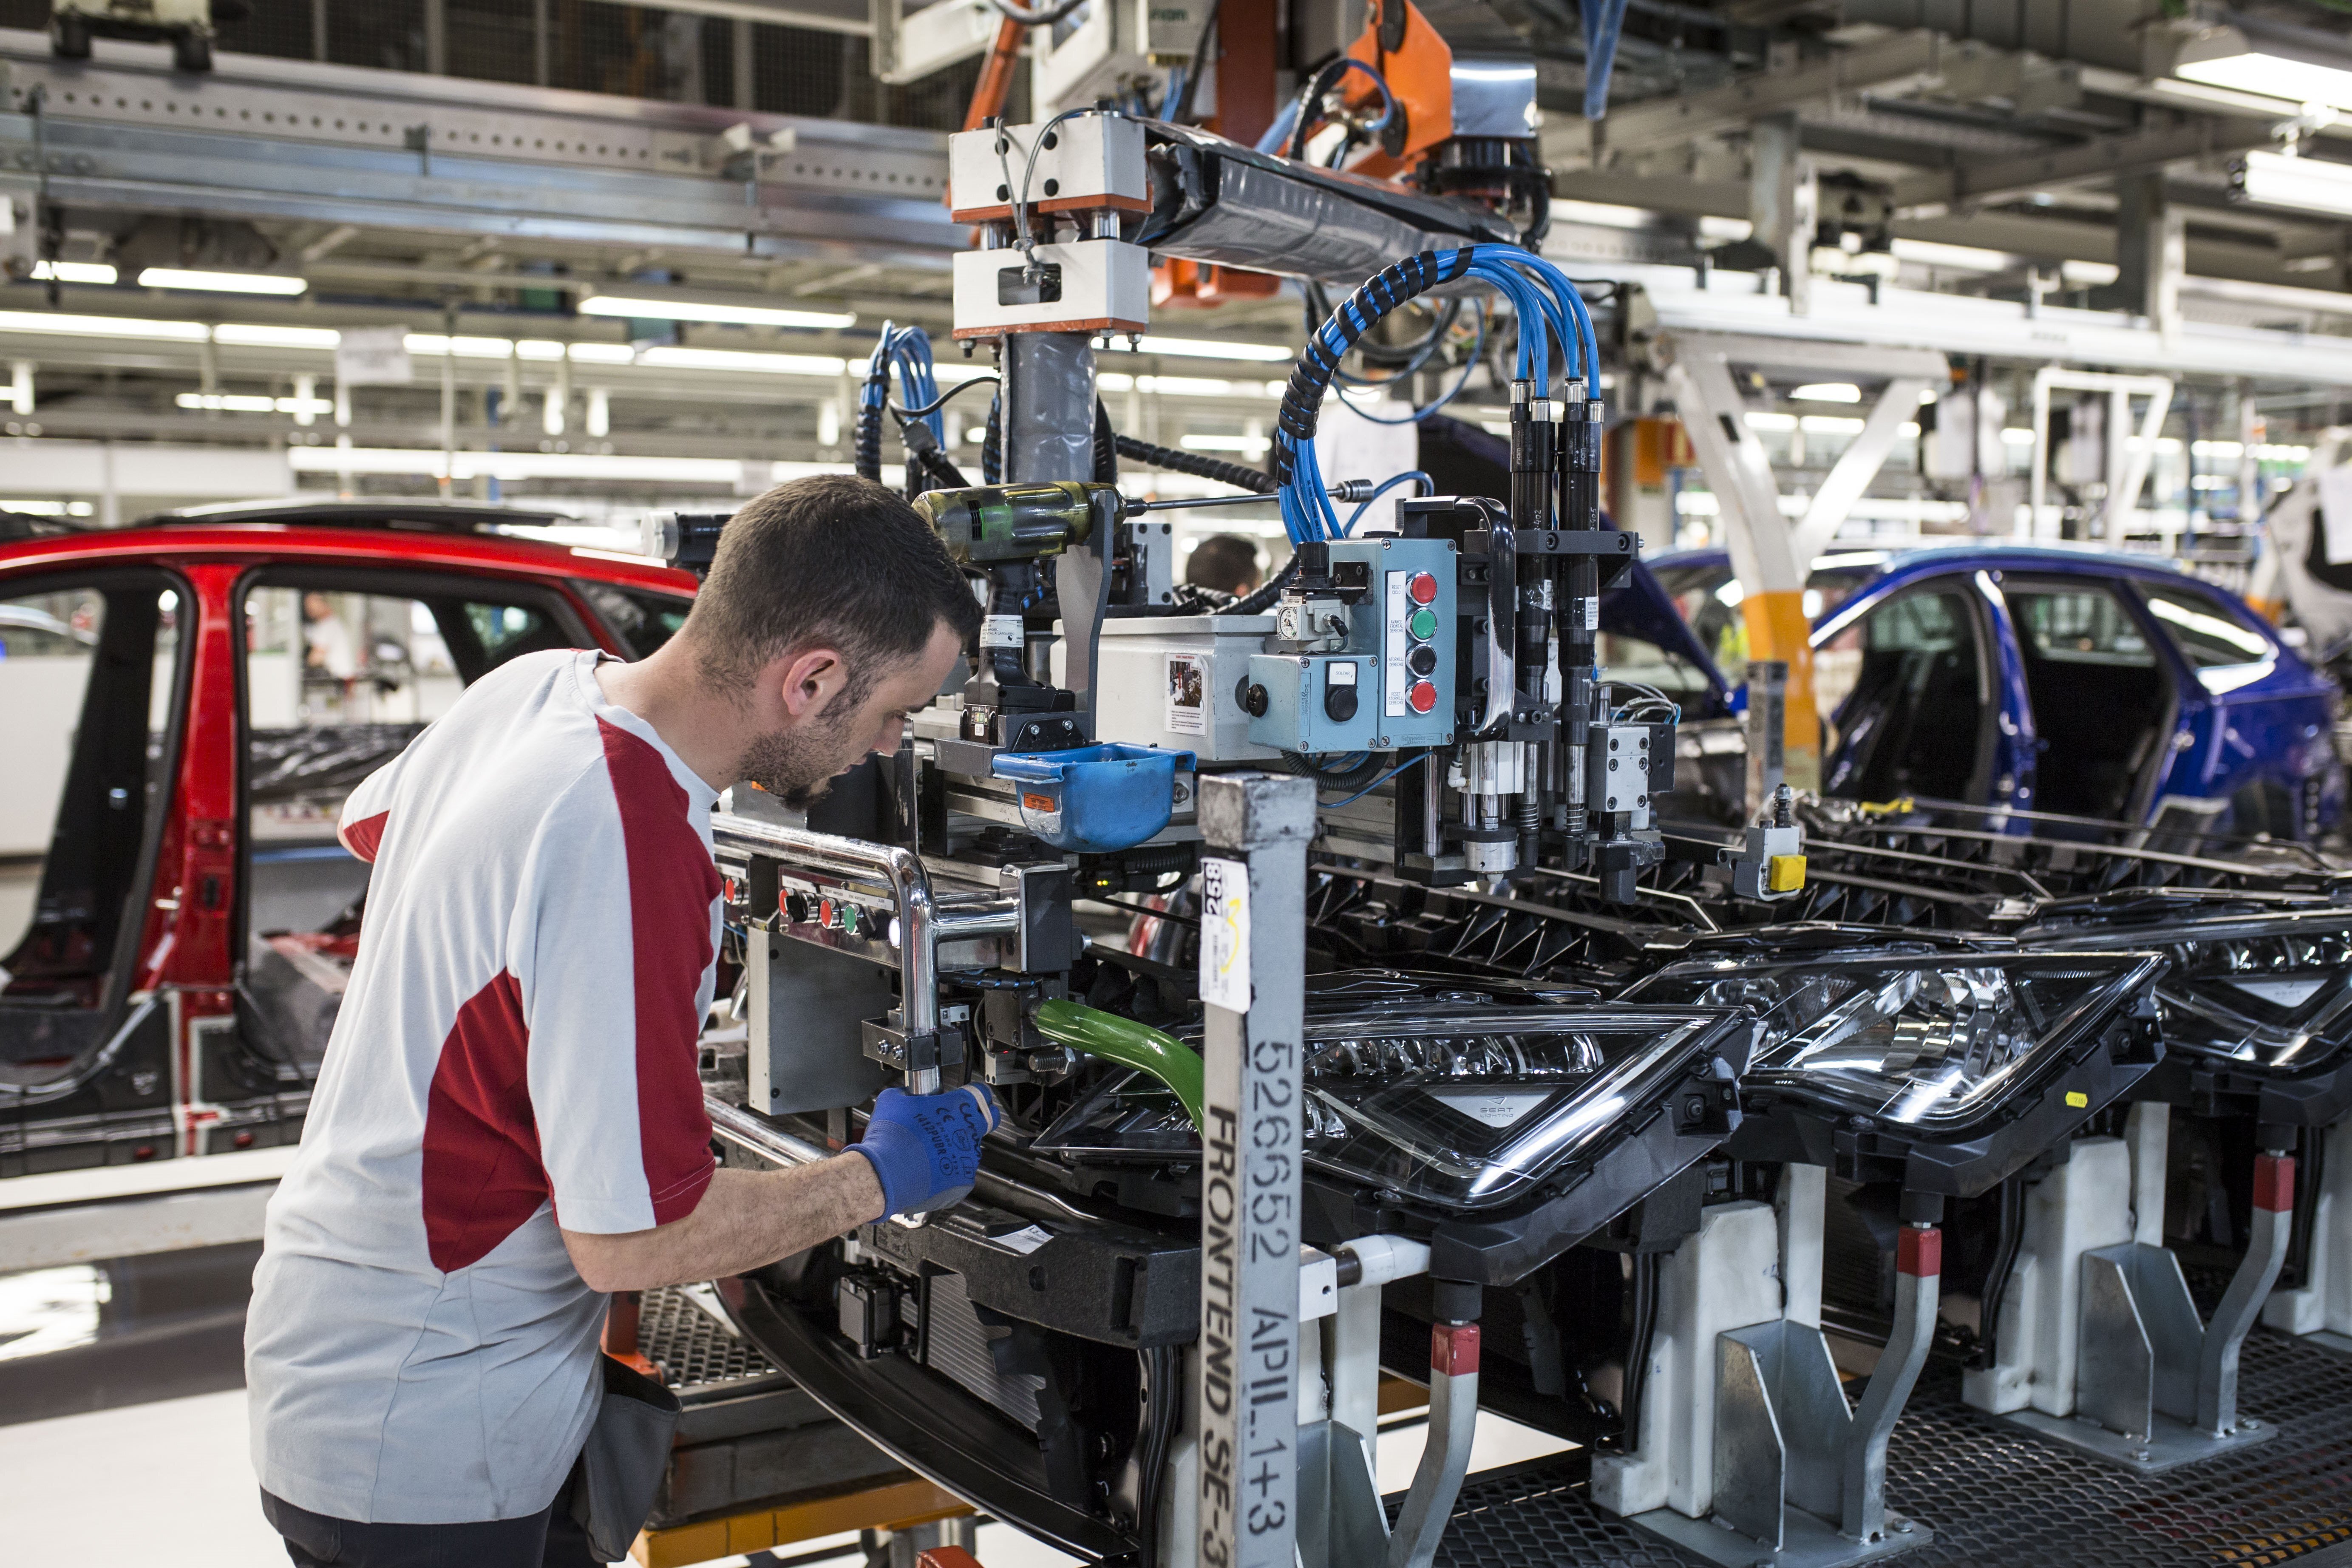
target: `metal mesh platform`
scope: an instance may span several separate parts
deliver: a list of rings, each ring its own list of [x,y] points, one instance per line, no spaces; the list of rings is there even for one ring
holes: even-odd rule
[[[639,1344],[641,1352],[659,1365],[669,1387],[681,1390],[775,1375],[779,1370],[752,1345],[732,1334],[681,1289],[663,1288],[642,1292]]]
[[[1889,1506],[1933,1527],[1933,1544],[1891,1560],[1910,1568],[2036,1568],[2053,1564],[2157,1568],[2272,1568],[2352,1539],[2352,1362],[2260,1330],[2247,1340],[2242,1368],[2242,1410],[2281,1429],[2273,1442],[2145,1479],[2005,1430],[1960,1405],[1957,1373],[1931,1366],[1892,1439],[1889,1466]],[[1591,1507],[1576,1458],[1537,1461],[1469,1479],[1437,1560],[1447,1568],[1680,1568],[1696,1561]]]

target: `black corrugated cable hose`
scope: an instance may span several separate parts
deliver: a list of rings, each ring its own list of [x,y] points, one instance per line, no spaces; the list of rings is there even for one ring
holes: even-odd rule
[[[1115,438],[1118,456],[1147,465],[1212,480],[1250,493],[1270,493],[1275,488],[1270,476],[1264,471],[1198,454],[1156,445],[1121,434]]]

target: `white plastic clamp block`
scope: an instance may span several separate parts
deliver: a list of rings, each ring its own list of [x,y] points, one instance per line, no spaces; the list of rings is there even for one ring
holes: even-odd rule
[[[1038,245],[1034,247],[1035,275],[1018,248],[964,251],[953,257],[953,336],[959,339],[998,336],[1018,331],[1139,333],[1147,329],[1151,269],[1147,249],[1111,238]]]
[[[950,137],[950,216],[957,224],[1011,220],[1015,202],[1024,202],[1037,215],[1108,210],[1140,214],[1150,209],[1142,125],[1123,116],[1089,112],[1045,128],[1044,123],[956,133]]]

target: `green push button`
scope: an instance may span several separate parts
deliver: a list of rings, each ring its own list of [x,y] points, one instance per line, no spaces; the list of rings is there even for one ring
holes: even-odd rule
[[[1434,612],[1425,607],[1413,612],[1408,622],[1408,630],[1411,637],[1419,641],[1428,641],[1435,637],[1438,627],[1438,619]]]

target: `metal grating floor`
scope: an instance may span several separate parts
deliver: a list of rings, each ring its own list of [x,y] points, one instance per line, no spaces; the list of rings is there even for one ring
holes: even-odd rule
[[[640,1352],[661,1367],[666,1384],[675,1390],[774,1375],[779,1370],[752,1345],[732,1334],[679,1289],[663,1288],[642,1292],[639,1342]]]
[[[1958,1404],[1957,1372],[1931,1365],[1894,1436],[1890,1451],[1889,1504],[1934,1528],[1932,1545],[1887,1561],[1911,1568],[2272,1568],[2352,1539],[2352,1362],[2260,1330],[2248,1338],[2242,1366],[2242,1410],[2284,1429],[2271,1442],[2170,1473],[2144,1479],[2007,1431]],[[1580,1477],[1555,1459],[1511,1468],[1466,1483],[1437,1561],[1446,1568],[1683,1568],[1694,1561],[1591,1507]]]

